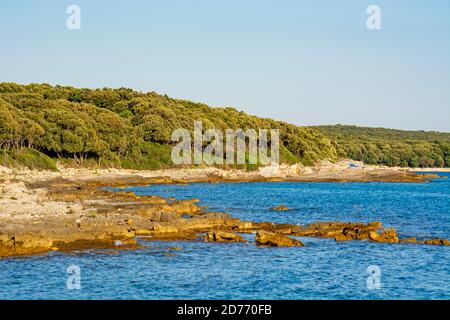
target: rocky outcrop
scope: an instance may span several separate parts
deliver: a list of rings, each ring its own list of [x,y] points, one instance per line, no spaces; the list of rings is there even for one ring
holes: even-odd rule
[[[256,232],[256,235],[255,240],[258,245],[277,246],[285,246],[289,247],[296,246],[303,246],[303,244],[300,240],[293,239],[284,235],[268,231],[260,230]]]
[[[398,243],[399,241],[396,231],[394,228],[384,228],[381,233],[375,231],[371,231],[369,234],[369,238],[370,240],[375,242],[392,243]]]
[[[9,256],[40,253],[49,251],[52,246],[52,240],[45,236],[37,234],[28,234],[18,235],[0,234],[0,257]]]
[[[216,242],[245,242],[244,238],[241,236],[234,233],[227,232],[223,231],[219,231],[213,230],[215,231],[208,232],[205,238],[207,241]]]
[[[0,257],[39,253],[54,250],[78,250],[92,248],[133,248],[138,246],[133,237],[140,236],[155,240],[196,240],[199,234],[207,234],[207,240],[218,242],[243,241],[242,237],[235,233],[249,233],[257,231],[256,244],[272,246],[303,246],[301,242],[288,236],[333,238],[338,241],[361,240],[396,243],[398,238],[394,229],[383,229],[380,222],[361,223],[345,222],[319,222],[306,225],[285,224],[243,221],[223,213],[204,212],[206,208],[198,205],[198,199],[186,200],[167,199],[157,196],[136,195],[132,192],[112,192],[100,187],[112,186],[147,185],[151,183],[176,183],[172,179],[140,178],[125,178],[83,181],[77,178],[70,180],[61,178],[17,185],[21,195],[27,192],[31,206],[22,207],[21,215],[4,215],[0,230]],[[433,239],[420,241],[412,240],[401,240],[402,243],[412,243],[436,245],[449,245],[449,240]],[[20,201],[12,200],[10,195],[7,202],[15,209]],[[222,177],[215,178],[207,177],[208,181],[224,181]],[[273,208],[275,210],[289,210],[286,206],[281,205]]]
[[[200,201],[197,199],[188,200],[172,201],[169,203],[160,203],[148,206],[146,206],[138,211],[141,216],[151,219],[151,221],[160,222],[170,221],[174,219],[183,215],[194,215],[201,212],[201,208],[195,204]]]
[[[178,214],[172,211],[170,206],[166,205],[162,206],[157,206],[150,208],[148,208],[140,212],[140,215],[145,218],[149,218],[149,221],[156,222],[166,222],[171,221],[177,218]]]
[[[366,223],[336,222],[320,222],[302,226],[287,224],[275,224],[266,222],[257,224],[258,229],[285,235],[291,235],[305,237],[312,237],[333,238],[337,241],[366,240],[370,240],[375,242],[398,243],[399,240],[395,229],[386,228],[382,229],[382,223],[377,221]]]
[[[182,200],[176,201],[170,204],[170,207],[171,205],[173,211],[179,214],[194,214],[200,211],[201,211],[200,207],[195,204],[199,202],[199,200],[197,199],[193,199],[189,200]]]
[[[276,211],[287,211],[290,209],[286,206],[284,205],[281,205],[273,207],[272,206],[271,210]]]
[[[115,228],[110,230],[92,230],[74,231],[67,234],[62,234],[59,229],[55,231],[54,235],[50,232],[46,234],[43,231],[35,233],[34,232],[9,234],[0,234],[0,257],[27,255],[47,252],[50,251],[68,251],[99,248],[115,248],[119,246],[123,249],[126,248],[135,248],[140,247],[133,238],[136,234],[132,231]]]
[[[414,237],[411,237],[409,238],[400,239],[399,242],[399,243],[410,244],[415,244],[417,243],[417,239]]]
[[[450,241],[446,239],[432,239],[428,240],[424,240],[418,243],[424,244],[431,245],[439,245],[450,246]]]
[[[436,245],[446,246],[450,246],[450,241],[446,239],[442,239],[436,238],[438,239],[433,239],[421,240],[419,241],[414,237],[410,238],[407,238],[399,240],[399,243],[414,244]]]
[[[359,240],[365,240],[369,238],[369,234],[371,231],[375,231],[381,228],[382,225],[381,222],[370,222],[366,224],[362,223],[338,222],[319,222],[295,228],[293,228],[293,234],[297,236],[306,236],[330,238],[334,238],[338,241]]]

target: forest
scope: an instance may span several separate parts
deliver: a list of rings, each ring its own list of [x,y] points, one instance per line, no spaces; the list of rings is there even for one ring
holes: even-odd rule
[[[302,127],[280,121],[253,116],[232,108],[214,108],[204,104],[172,98],[152,92],[143,93],[126,88],[112,89],[108,88],[90,89],[42,84],[21,85],[14,83],[0,83],[0,164],[6,166],[24,165],[31,168],[46,169],[56,169],[56,161],[70,165],[143,169],[155,169],[171,166],[171,134],[176,128],[192,129],[194,121],[202,121],[204,130],[215,128],[222,130],[229,129],[280,129],[280,160],[284,163],[301,163],[311,165],[322,159],[336,160],[344,156],[371,164],[382,164],[390,166],[437,167],[450,166],[450,134],[431,132],[408,132],[395,130],[362,128],[347,126]],[[255,169],[253,165],[246,165],[246,169]]]
[[[204,130],[215,128],[222,130],[229,129],[280,129],[280,160],[285,163],[297,163],[314,164],[317,160],[326,158],[335,159],[337,155],[336,148],[331,141],[321,132],[270,119],[258,118],[232,108],[213,108],[203,104],[184,100],[174,99],[152,92],[144,93],[125,88],[115,89],[82,89],[64,86],[53,86],[46,84],[21,85],[13,83],[0,83],[0,160],[6,165],[10,166],[16,163],[36,168],[54,167],[54,160],[75,165],[130,168],[139,169],[153,169],[170,166],[171,162],[170,152],[173,145],[171,138],[172,131],[179,128],[193,129],[194,121],[202,121]],[[247,169],[252,169],[252,165],[247,165]]]
[[[339,146],[337,150],[339,157],[345,157],[357,160],[363,161],[368,164],[374,164],[390,166],[413,167],[450,167],[450,133],[415,131],[405,131],[392,129],[359,127],[355,126],[336,125],[332,126],[324,126],[312,127],[313,129],[321,131],[334,141],[335,145]]]

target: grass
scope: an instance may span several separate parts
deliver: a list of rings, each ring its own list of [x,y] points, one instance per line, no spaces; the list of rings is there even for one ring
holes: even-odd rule
[[[13,168],[20,167],[26,167],[30,169],[47,170],[57,171],[56,161],[44,154],[34,149],[26,148],[19,148],[21,149],[7,150],[9,151],[0,150],[0,164],[4,166]]]

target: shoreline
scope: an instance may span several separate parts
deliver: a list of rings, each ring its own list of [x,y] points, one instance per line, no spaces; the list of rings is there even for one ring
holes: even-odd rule
[[[225,213],[209,212],[197,204],[198,199],[184,200],[154,196],[137,196],[131,192],[107,192],[103,187],[123,188],[133,186],[155,184],[180,184],[204,182],[211,183],[232,182],[276,182],[280,181],[307,182],[408,182],[419,183],[438,176],[429,174],[421,175],[404,170],[366,166],[349,169],[347,163],[332,164],[327,162],[315,167],[304,167],[299,165],[265,168],[252,172],[211,168],[145,171],[110,169],[82,169],[60,168],[60,172],[17,170],[0,167],[0,257],[27,255],[52,251],[69,251],[96,248],[132,249],[139,247],[135,237],[145,236],[149,240],[195,240],[205,233],[207,241],[242,241],[238,233],[257,233],[256,242],[261,244],[265,241],[271,245],[277,241],[284,244],[300,245],[289,237],[309,236],[334,238],[338,241],[353,240],[399,243],[396,231],[382,228],[381,222],[362,223],[330,222],[303,226],[242,221]],[[449,244],[447,240],[435,239],[420,242],[414,239],[406,239],[408,243]]]
[[[431,172],[446,173],[450,173],[450,168],[409,168],[408,170],[412,172]]]

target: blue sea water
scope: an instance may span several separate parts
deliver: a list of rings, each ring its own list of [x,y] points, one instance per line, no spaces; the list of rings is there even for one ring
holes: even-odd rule
[[[284,248],[258,247],[251,243],[207,243],[200,241],[166,242],[150,242],[141,240],[145,248],[129,251],[94,250],[67,254],[56,252],[33,257],[0,259],[0,299],[450,299],[450,247],[401,244],[383,244],[364,241],[339,242],[329,239],[301,238],[306,247]],[[197,198],[212,211],[227,212],[244,220],[281,222],[300,224],[318,221],[382,221],[385,227],[396,227],[401,237],[434,238],[450,238],[450,179],[440,179],[424,184],[394,183],[253,183],[166,185],[130,188],[138,194],[154,194],[182,199]],[[80,267],[80,290],[67,290],[67,268],[72,265]],[[285,212],[271,211],[270,207],[283,203],[291,209]],[[374,266],[379,273],[375,278],[367,271]],[[250,241],[255,235],[245,235]],[[173,252],[170,247],[181,247]]]

